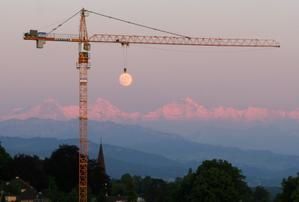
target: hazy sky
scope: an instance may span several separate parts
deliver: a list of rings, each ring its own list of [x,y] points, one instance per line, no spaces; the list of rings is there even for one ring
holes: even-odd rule
[[[35,48],[35,42],[22,40],[22,34],[30,29],[38,29],[42,31],[48,31],[81,8],[85,8],[160,28],[192,36],[205,37],[223,37],[268,38],[279,40],[282,47],[277,49],[182,47],[135,45],[130,46],[128,50],[128,71],[134,76],[134,85],[129,88],[121,87],[118,83],[118,78],[124,66],[123,49],[118,45],[92,44],[92,68],[89,72],[89,87],[90,103],[94,102],[98,96],[107,99],[126,111],[149,111],[167,102],[189,96],[207,106],[227,106],[242,107],[255,106],[279,109],[290,109],[299,108],[299,65],[299,27],[298,23],[299,15],[299,0],[227,0],[223,1],[215,0],[161,0],[157,1],[149,0],[32,0],[0,0],[1,9],[0,20],[1,29],[0,33],[1,55],[0,66],[1,70],[0,79],[0,112],[7,111],[13,107],[34,105],[49,97],[57,99],[61,104],[78,104],[78,71],[75,66],[77,55],[77,44],[55,43],[47,43],[44,49],[40,50]],[[89,33],[134,34],[157,34],[154,32],[90,15],[87,20]],[[58,32],[67,33],[78,33],[79,17],[77,17]]]

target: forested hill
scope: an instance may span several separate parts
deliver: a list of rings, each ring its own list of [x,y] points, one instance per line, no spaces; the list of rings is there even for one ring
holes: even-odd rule
[[[125,147],[116,146],[108,144],[104,144],[104,150],[107,163],[107,170],[112,177],[117,178],[125,173],[130,173],[136,175],[144,176],[148,175],[165,179],[173,179],[179,176],[183,176],[190,167],[195,168],[204,160],[208,159],[219,158],[229,160],[242,169],[247,178],[248,184],[255,185],[260,184],[274,186],[279,185],[283,177],[296,174],[299,169],[299,158],[295,156],[280,155],[265,151],[246,151],[234,148],[228,148],[212,146],[200,144],[189,143],[184,150],[185,156],[190,149],[189,156],[193,156],[193,160],[185,161],[178,160],[174,158],[153,152],[146,152]],[[77,145],[78,140],[74,139],[39,138],[0,137],[2,144],[12,156],[18,153],[35,154],[41,157],[48,157],[59,145],[64,144]],[[95,158],[99,148],[98,144],[91,142],[89,146],[90,150],[90,157]],[[185,142],[181,146],[177,145],[169,145],[169,153],[173,150],[172,147],[178,146],[178,154],[181,148],[183,149]],[[155,149],[155,145],[149,145],[148,147],[152,146],[153,151]],[[175,153],[171,154],[175,157]],[[195,160],[196,154],[198,158]],[[164,143],[166,148],[166,143]]]

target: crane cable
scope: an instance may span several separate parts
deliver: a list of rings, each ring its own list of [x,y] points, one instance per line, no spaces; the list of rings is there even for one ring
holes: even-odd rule
[[[127,68],[128,62],[128,47],[129,46],[125,45],[123,47],[122,45],[123,51],[123,58],[124,68]]]
[[[189,39],[192,37],[184,35],[168,31],[141,24],[134,22],[130,21],[115,17],[100,13],[88,10],[84,10],[86,11],[93,14],[103,17],[118,21],[122,22],[136,26],[152,30],[157,31],[162,33],[166,33],[172,35],[181,37]],[[46,34],[50,34],[58,29],[68,22],[83,10],[81,8],[80,10],[55,27],[49,32]]]
[[[69,21],[73,18],[78,14],[80,13],[82,9],[80,9],[80,10],[70,17],[68,18],[64,21],[58,25],[49,32],[46,34],[50,34],[58,29]]]
[[[176,36],[182,37],[190,39],[191,37],[184,35],[178,34],[173,32],[167,31],[160,29],[156,28],[141,24],[126,20],[119,18],[118,18],[104,14],[103,14],[96,12],[88,10],[86,10],[90,13],[107,18],[122,22],[133,25],[148,29],[149,29],[160,32],[170,34]]]

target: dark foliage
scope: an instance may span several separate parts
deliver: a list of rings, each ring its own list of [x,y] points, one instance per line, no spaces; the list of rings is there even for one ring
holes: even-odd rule
[[[46,188],[47,188],[48,183],[47,179],[48,181],[47,175],[44,168],[44,162],[37,157],[38,156],[33,156],[21,154],[17,155],[13,158],[12,166],[12,170],[13,176],[17,176],[24,180],[28,182],[34,187],[38,190],[42,190]]]
[[[173,201],[172,198],[172,193],[171,189],[172,187],[172,183],[168,183],[160,179],[157,179],[149,177],[145,177],[141,182],[139,186],[141,187],[144,199],[149,202],[169,202]]]
[[[275,201],[278,202],[286,202],[284,201],[291,202],[299,202],[299,172],[296,177],[293,177],[291,176],[285,179],[283,179],[282,184],[282,193],[277,196]]]
[[[271,200],[270,194],[265,188],[261,186],[257,186],[253,191],[253,196],[254,202],[270,202]]]
[[[229,162],[221,160],[213,160],[205,161],[198,167],[196,171],[189,170],[187,174],[182,178],[178,178],[172,182],[168,182],[164,180],[150,177],[141,177],[124,174],[119,180],[110,180],[109,176],[103,174],[95,160],[89,160],[89,198],[98,201],[107,201],[106,192],[111,196],[121,196],[125,198],[130,202],[136,202],[138,196],[143,198],[148,202],[237,202],[241,201],[246,202],[269,202],[271,201],[269,192],[263,187],[259,186],[251,190],[246,183],[241,171],[236,167],[232,166]],[[36,156],[20,154],[11,158],[4,148],[0,146],[0,184],[3,190],[3,183],[17,176],[30,184],[38,190],[43,192],[45,196],[49,198],[53,201],[60,201],[65,202],[78,200],[77,190],[78,176],[78,149],[76,146],[62,145],[53,152],[50,158],[43,160]],[[299,174],[295,177],[289,177],[282,182],[282,193],[276,197],[276,202],[299,202]],[[11,187],[10,192],[18,187]]]
[[[112,195],[119,196],[127,196],[128,201],[131,202],[136,202],[137,200],[137,191],[136,193],[137,186],[136,182],[133,177],[129,174],[124,174],[121,178],[120,180],[114,180],[112,183]]]
[[[12,177],[11,168],[12,158],[10,156],[1,145],[1,141],[0,144],[0,180],[8,180]]]
[[[89,162],[89,166],[88,177],[89,186],[91,193],[97,197],[98,201],[106,201],[106,196],[111,194],[111,181],[109,176],[100,170],[98,162],[94,160],[90,160]]]
[[[241,173],[241,172],[238,168],[234,167],[226,161],[220,160],[213,160],[211,161],[205,161],[198,167],[197,171],[193,173],[191,172],[182,180],[178,196],[179,197],[178,201],[193,202],[214,202],[251,201],[251,194],[250,190],[245,181],[245,177]]]
[[[70,192],[77,186],[78,182],[78,147],[74,146],[65,145],[61,145],[58,149],[53,152],[50,158],[45,160],[46,162],[45,161],[46,170],[49,175],[49,176],[53,177],[57,185],[58,189],[62,191],[67,193]]]

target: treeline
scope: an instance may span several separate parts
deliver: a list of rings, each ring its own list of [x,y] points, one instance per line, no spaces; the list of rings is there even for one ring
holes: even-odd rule
[[[183,177],[170,182],[160,179],[149,177],[132,176],[128,174],[123,175],[120,179],[112,179],[108,189],[111,196],[126,196],[130,202],[135,202],[138,197],[142,197],[147,202],[252,202],[268,202],[272,201],[279,202],[295,202],[299,201],[299,175],[295,177],[288,177],[282,181],[282,192],[273,198],[265,188],[260,186],[251,189],[247,184],[241,170],[236,167],[232,166],[229,162],[221,160],[211,160],[209,161],[204,161],[195,171],[189,170],[187,174]],[[17,176],[29,183],[46,197],[53,201],[66,202],[70,202],[77,201],[78,167],[78,148],[75,146],[63,145],[56,149],[49,158],[44,159],[34,156],[19,154],[12,157],[0,145],[0,191],[4,189],[4,184]],[[94,199],[94,201],[104,201],[105,197],[101,189],[101,179],[96,161],[90,159],[89,164],[89,199]]]

